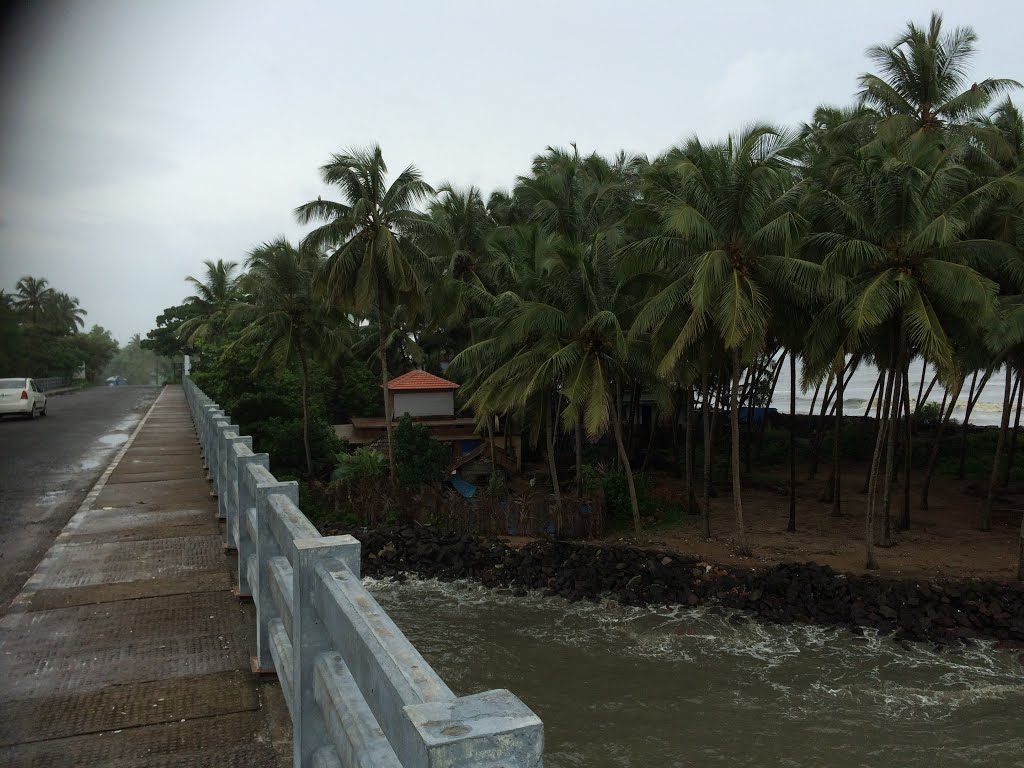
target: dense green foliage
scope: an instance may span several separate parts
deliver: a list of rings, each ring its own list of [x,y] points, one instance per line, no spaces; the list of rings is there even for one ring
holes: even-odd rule
[[[655,157],[584,154],[575,147],[545,149],[510,189],[489,195],[444,184],[435,192],[412,166],[391,177],[378,146],[335,153],[319,171],[330,192],[295,209],[299,223],[316,225],[297,248],[281,240],[254,250],[238,277],[233,262],[212,262],[185,304],[199,313],[178,327],[182,341],[236,346],[239,333],[258,349],[246,363],[248,376],[269,361],[282,377],[301,367],[307,390],[306,357],[331,370],[358,361],[380,379],[391,477],[405,484],[439,480],[428,439],[409,423],[396,428],[416,451],[399,450],[385,393],[391,372],[451,363],[445,374],[459,379],[461,404],[471,408],[482,432],[516,424],[532,450],[541,445],[555,503],[560,505],[559,453],[575,452],[574,489],[584,490],[583,456],[587,442],[607,441],[617,473],[609,482],[617,511],[625,498],[638,531],[648,503],[633,467],[642,452],[634,430],[638,399],[647,394],[661,430],[688,412],[683,463],[688,510],[700,512],[703,535],[710,536],[713,477],[730,479],[737,553],[748,553],[742,499],[744,444],[759,442],[771,462],[778,461],[781,445],[753,434],[740,415],[744,408],[763,406],[781,365],[798,360],[803,386],[823,388],[820,416],[842,424],[843,381],[866,363],[880,369],[878,421],[833,442],[821,425],[808,448],[814,462],[834,443],[831,477],[838,489],[844,442],[854,443],[870,464],[865,521],[866,564],[875,568],[874,542],[888,546],[910,524],[908,503],[895,521],[890,516],[892,488],[908,425],[918,408],[906,375],[912,360],[923,360],[955,403],[973,374],[1007,370],[1004,418],[981,525],[990,527],[992,493],[1004,452],[1013,381],[1024,381],[1024,120],[1006,93],[1020,85],[1011,79],[968,77],[977,37],[969,27],[947,31],[936,13],[925,27],[910,23],[891,43],[868,49],[873,71],[862,75],[856,104],[820,107],[798,128],[753,123],[715,141],[695,136]],[[348,399],[331,412],[353,413],[373,401],[366,368],[352,368],[340,381]],[[241,420],[229,403],[262,384],[238,379],[236,389],[209,392]],[[796,471],[791,462],[789,529],[796,530]],[[269,252],[287,258],[288,270],[265,269]],[[254,324],[241,307],[257,308],[274,323]],[[702,501],[697,501],[697,457],[702,467]],[[936,442],[953,406],[936,420]],[[926,506],[930,467],[923,477],[922,506]]]
[[[413,422],[409,414],[404,414],[394,429],[394,449],[398,472],[398,480],[401,487],[412,488],[425,484],[440,482],[444,477],[444,471],[450,458],[450,451],[446,445],[431,439],[429,426]]]
[[[271,453],[272,471],[287,474],[304,474],[306,470],[303,441],[301,386],[301,373],[291,368],[276,368],[262,371],[257,377],[252,374],[260,356],[257,346],[233,343],[220,346],[208,342],[201,345],[200,363],[193,375],[194,381],[229,413],[245,433],[252,435],[257,451]],[[310,441],[315,474],[324,476],[333,466],[333,457],[342,447],[327,417],[327,404],[334,395],[334,381],[322,367],[313,364],[311,368],[310,401]]]

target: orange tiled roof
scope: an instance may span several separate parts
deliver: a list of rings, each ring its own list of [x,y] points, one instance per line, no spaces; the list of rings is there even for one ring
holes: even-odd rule
[[[456,390],[459,385],[424,371],[414,370],[388,381],[388,391]]]

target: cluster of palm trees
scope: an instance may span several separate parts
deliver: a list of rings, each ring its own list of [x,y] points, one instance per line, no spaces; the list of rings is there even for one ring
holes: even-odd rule
[[[12,295],[0,289],[0,307],[15,313],[20,321],[59,335],[75,334],[84,327],[86,311],[80,307],[78,299],[66,293],[53,289],[45,278],[26,276],[19,280]]]
[[[759,379],[773,383],[785,359],[808,387],[823,382],[839,433],[844,384],[859,365],[872,363],[880,372],[876,401],[878,421],[867,496],[866,566],[877,568],[874,546],[891,543],[890,493],[897,449],[912,414],[908,365],[923,358],[945,390],[944,415],[947,420],[968,376],[1005,369],[1007,400],[1024,364],[1024,119],[1005,93],[1019,86],[1014,80],[967,78],[977,36],[969,27],[945,31],[937,13],[924,28],[912,23],[890,44],[868,49],[876,71],[862,76],[856,105],[819,108],[799,131],[754,123],[715,143],[693,138],[657,157],[582,155],[575,147],[546,149],[510,190],[484,197],[477,188],[430,187],[411,166],[390,180],[379,146],[335,155],[321,169],[321,178],[337,194],[298,206],[297,220],[315,226],[297,247],[279,239],[254,250],[236,287],[231,264],[208,263],[209,277],[192,301],[205,309],[182,329],[189,338],[241,317],[243,340],[262,344],[266,358],[299,365],[373,334],[382,385],[396,363],[448,359],[481,426],[489,432],[512,416],[545,446],[555,497],[561,493],[555,456],[559,440],[576,442],[576,489],[582,485],[582,445],[610,432],[627,479],[635,526],[641,525],[628,438],[623,438],[642,391],[654,396],[663,423],[685,422],[686,498],[701,511],[704,534],[710,535],[710,478],[716,414],[729,405],[732,494],[739,552],[750,553],[743,520],[740,454],[741,408],[755,404]],[[698,428],[704,433],[703,501],[695,499],[694,446]],[[839,471],[833,471],[833,499],[839,504]],[[909,525],[909,508],[895,522]]]

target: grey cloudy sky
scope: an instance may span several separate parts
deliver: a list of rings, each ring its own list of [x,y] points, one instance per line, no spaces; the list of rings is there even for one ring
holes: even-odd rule
[[[201,272],[203,259],[243,260],[248,249],[279,234],[302,236],[290,213],[296,205],[324,193],[316,171],[332,152],[380,141],[392,171],[414,162],[431,183],[478,184],[486,191],[509,185],[546,146],[576,142],[583,151],[657,153],[695,133],[713,139],[755,118],[797,125],[820,103],[848,103],[867,64],[862,51],[870,44],[890,41],[910,19],[926,24],[932,2],[525,2],[232,2],[228,0],[81,0],[25,3],[0,16],[0,286],[9,290],[25,273],[44,277],[81,300],[90,322],[104,325],[122,342],[153,327],[156,315],[188,294],[184,276]],[[981,38],[973,74],[1024,79],[1020,34],[1024,26],[1024,2],[949,2],[943,9],[947,26],[972,24]]]

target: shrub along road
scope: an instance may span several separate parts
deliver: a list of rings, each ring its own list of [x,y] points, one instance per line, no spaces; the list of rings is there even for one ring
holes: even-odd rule
[[[48,416],[33,420],[4,417],[0,423],[0,611],[5,612],[46,551],[77,509],[116,451],[127,439],[160,391],[157,387],[99,387],[48,399]]]

